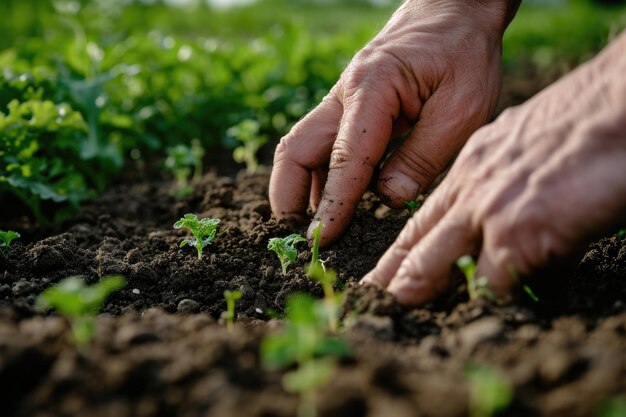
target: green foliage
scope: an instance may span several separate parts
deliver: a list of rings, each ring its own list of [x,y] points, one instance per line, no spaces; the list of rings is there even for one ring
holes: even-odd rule
[[[261,127],[259,122],[255,120],[247,119],[228,129],[226,133],[229,137],[233,138],[240,144],[233,150],[233,159],[238,163],[245,163],[248,173],[255,173],[258,169],[258,161],[256,156],[261,147],[269,141],[268,137],[259,133]]]
[[[41,308],[52,308],[68,318],[70,322],[74,341],[81,346],[88,343],[95,329],[93,318],[111,293],[122,288],[125,284],[125,279],[120,276],[103,277],[98,283],[87,287],[81,277],[68,277],[56,285],[45,290],[37,299],[37,305]]]
[[[473,300],[479,297],[483,296],[491,300],[495,299],[495,296],[489,288],[489,283],[487,277],[475,277],[476,267],[476,263],[470,255],[466,255],[459,258],[456,262],[457,265],[464,274],[466,278],[468,294],[470,299]]]
[[[177,188],[174,194],[179,198],[189,195],[193,190],[191,184],[196,184],[200,181],[202,174],[203,158],[205,154],[205,150],[198,139],[193,139],[190,147],[182,144],[167,148],[167,157],[165,161],[165,168],[171,172],[177,183]],[[193,176],[190,183],[190,177],[193,168]]]
[[[625,238],[626,238],[626,228],[622,229],[621,229],[616,232],[615,237],[617,240],[621,240]]]
[[[222,313],[222,317],[225,319],[228,331],[232,331],[234,319],[235,319],[235,307],[236,301],[242,297],[242,292],[238,290],[225,290],[223,294],[227,304],[227,310]]]
[[[464,372],[470,385],[470,417],[490,417],[507,408],[513,398],[513,388],[508,380],[495,369],[489,366],[480,364],[471,363],[465,366]]]
[[[306,242],[306,239],[298,234],[292,234],[284,238],[271,238],[268,243],[268,250],[274,251],[278,257],[281,264],[283,275],[286,275],[288,266],[296,261],[298,252],[295,246],[296,243],[301,242]]]
[[[272,369],[284,368],[296,364],[298,368],[285,374],[283,378],[283,386],[287,391],[301,393],[301,401],[298,416],[315,416],[315,390],[326,382],[332,373],[333,365],[329,358],[340,358],[348,355],[349,351],[347,346],[342,340],[326,335],[326,317],[327,311],[325,305],[307,295],[301,294],[294,294],[287,299],[287,322],[285,327],[279,332],[266,336],[263,340],[261,346],[261,358],[265,367]]]
[[[184,239],[180,244],[180,248],[189,245],[194,247],[197,249],[198,259],[201,259],[203,250],[206,246],[214,240],[217,232],[217,226],[220,222],[220,219],[206,218],[200,219],[194,214],[189,213],[184,215],[184,217],[177,221],[173,226],[175,229],[186,228],[190,230],[195,238],[191,239]]]
[[[600,417],[622,417],[626,416],[626,396],[621,396],[607,401],[600,407],[598,415]]]
[[[0,253],[6,258],[7,256],[3,248],[9,248],[10,245],[12,241],[16,239],[21,237],[21,235],[17,232],[11,230],[5,231],[4,230],[0,230]]]
[[[411,218],[415,213],[421,206],[423,202],[420,200],[412,200],[406,202],[408,213]]]

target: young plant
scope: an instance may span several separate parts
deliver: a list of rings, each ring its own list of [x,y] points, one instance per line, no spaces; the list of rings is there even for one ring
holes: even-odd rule
[[[182,144],[167,148],[167,157],[165,161],[165,167],[172,172],[177,184],[175,193],[176,197],[181,198],[190,194],[193,190],[189,180],[192,167],[194,169],[191,183],[195,184],[200,181],[202,174],[202,162],[205,152],[203,147],[198,139],[193,139],[190,147]]]
[[[456,262],[457,266],[459,267],[466,277],[468,294],[471,300],[477,299],[478,297],[483,296],[494,301],[495,295],[489,288],[489,283],[487,277],[482,276],[482,277],[475,278],[476,268],[476,263],[470,255],[466,255],[459,258]]]
[[[496,370],[489,366],[471,363],[465,366],[464,372],[470,385],[470,417],[491,417],[500,411],[504,410],[510,403],[513,397],[513,389],[509,381]]]
[[[222,313],[222,317],[226,322],[227,329],[229,332],[232,331],[235,314],[235,307],[236,301],[242,297],[242,292],[238,290],[225,290],[223,294],[227,304],[227,310]]]
[[[312,259],[306,269],[308,277],[320,283],[324,293],[324,300],[326,307],[328,319],[328,325],[330,332],[336,333],[338,326],[339,310],[341,295],[335,294],[333,286],[336,280],[336,275],[335,271],[326,268],[323,261],[319,260],[319,253],[320,237],[323,224],[320,222],[318,226],[313,231]]]
[[[185,239],[180,243],[179,247],[183,247],[187,245],[193,246],[197,249],[198,259],[202,259],[203,248],[213,241],[217,232],[217,226],[221,219],[206,218],[200,219],[194,214],[189,213],[184,215],[184,217],[177,221],[173,226],[175,229],[188,228],[192,233],[195,238],[189,239]]]
[[[626,236],[626,228],[625,228],[618,230],[615,235],[616,240],[621,240],[625,238]]]
[[[264,144],[268,142],[268,136],[259,134],[260,124],[256,120],[246,119],[228,129],[226,134],[240,143],[233,151],[233,159],[238,163],[245,163],[246,167],[248,173],[255,173],[258,168],[258,161],[256,155],[259,150]]]
[[[423,202],[420,200],[412,200],[406,202],[408,213],[410,217],[412,217],[416,211],[420,208]]]
[[[347,346],[342,340],[326,335],[326,329],[325,307],[318,301],[305,294],[293,294],[287,301],[287,325],[279,332],[266,336],[261,345],[261,358],[265,367],[269,369],[278,369],[296,365],[296,369],[286,373],[283,377],[282,383],[285,390],[299,394],[301,398],[298,410],[298,417],[312,417],[316,416],[315,398],[316,390],[322,385],[326,383],[332,374],[334,365],[332,359],[346,356],[350,353]]]
[[[267,248],[275,252],[277,255],[281,264],[283,275],[286,275],[288,266],[295,262],[298,252],[294,245],[299,242],[306,242],[305,238],[297,234],[292,234],[284,238],[270,238]]]
[[[94,285],[86,286],[82,278],[73,276],[65,279],[56,285],[45,290],[37,299],[37,305],[42,308],[53,308],[67,318],[70,322],[72,338],[78,346],[84,346],[89,342],[95,330],[94,317],[98,312],[105,301],[111,293],[122,288],[125,284],[125,279],[120,276],[112,276],[104,278]]]
[[[8,249],[12,241],[16,239],[21,237],[21,235],[17,232],[10,230],[6,231],[2,230],[0,230],[0,253],[6,258],[7,258],[7,254],[3,248],[7,248]]]

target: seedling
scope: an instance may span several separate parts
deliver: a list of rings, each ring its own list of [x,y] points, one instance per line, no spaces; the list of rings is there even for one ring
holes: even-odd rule
[[[259,122],[250,119],[246,119],[226,130],[227,135],[237,140],[241,144],[233,150],[233,159],[238,163],[245,163],[248,173],[255,173],[258,168],[258,161],[256,155],[259,150],[264,144],[268,142],[268,136],[259,134],[260,126]]]
[[[222,317],[226,322],[227,329],[229,332],[232,331],[235,314],[235,307],[236,301],[242,297],[242,292],[237,290],[225,290],[223,294],[227,304],[227,310],[222,313]]]
[[[320,222],[318,226],[313,231],[312,259],[307,268],[307,276],[314,280],[319,282],[322,286],[327,313],[329,330],[334,333],[337,331],[338,325],[339,308],[340,302],[340,296],[335,294],[333,286],[336,280],[336,275],[335,271],[326,268],[323,261],[319,260],[319,248],[321,231],[324,224]]]
[[[513,389],[509,381],[496,370],[486,365],[474,364],[469,364],[465,366],[464,372],[470,385],[470,417],[490,417],[503,410],[509,405],[513,397]]]
[[[468,294],[470,299],[473,300],[483,296],[491,300],[496,298],[494,293],[489,288],[489,283],[487,277],[482,276],[482,277],[475,278],[476,268],[476,263],[470,255],[466,255],[459,258],[456,262],[457,265],[462,271],[466,277]]]
[[[511,265],[508,268],[508,270],[509,274],[514,281],[521,284],[521,286],[524,292],[535,302],[539,302],[539,298],[530,287],[530,286],[524,283],[522,283],[522,281],[516,269]]]
[[[620,396],[607,401],[600,407],[598,415],[601,417],[622,417],[626,416],[626,396]]]
[[[180,198],[184,197],[191,193],[193,189],[189,182],[192,166],[194,170],[191,183],[196,184],[200,181],[202,174],[202,161],[205,151],[198,139],[193,139],[190,147],[182,144],[166,149],[168,155],[165,161],[165,167],[172,172],[177,184],[175,195]]]
[[[187,245],[193,246],[197,249],[198,259],[202,259],[203,248],[213,241],[217,232],[217,226],[221,219],[206,218],[200,219],[194,214],[188,213],[173,225],[174,229],[187,228],[192,232],[194,238],[190,239],[185,239],[180,243],[179,247],[183,247]]]
[[[0,253],[6,258],[7,258],[7,254],[3,248],[7,248],[8,249],[12,241],[16,239],[21,237],[21,235],[17,232],[10,230],[6,231],[0,230]]]
[[[318,301],[305,294],[293,294],[287,301],[287,325],[280,332],[266,336],[261,345],[261,356],[264,366],[269,369],[276,369],[283,368],[296,364],[298,368],[285,374],[282,381],[285,390],[300,394],[301,398],[298,414],[299,417],[312,417],[316,416],[315,395],[317,388],[326,383],[332,374],[333,364],[331,358],[346,357],[349,353],[347,345],[341,340],[327,335],[325,331],[326,324],[325,307]]]
[[[410,217],[412,217],[416,211],[420,208],[423,202],[420,200],[412,200],[406,202],[408,213]]]
[[[298,252],[294,245],[299,242],[306,242],[305,238],[297,234],[292,234],[284,238],[270,238],[268,245],[268,249],[274,251],[277,255],[280,261],[283,275],[286,275],[288,266],[295,262]]]
[[[37,305],[42,308],[53,308],[67,318],[70,322],[72,338],[78,346],[84,346],[89,342],[95,330],[94,317],[98,312],[105,301],[111,293],[125,286],[125,279],[120,276],[112,276],[104,278],[94,285],[86,286],[82,278],[73,276],[65,279],[56,285],[45,290],[37,299]]]
[[[617,240],[621,240],[625,238],[626,236],[626,228],[622,229],[621,229],[616,232],[615,237]]]

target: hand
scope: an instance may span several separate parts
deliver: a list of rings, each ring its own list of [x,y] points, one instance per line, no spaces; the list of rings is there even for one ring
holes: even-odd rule
[[[432,300],[449,286],[452,266],[461,255],[479,253],[477,275],[486,277],[493,293],[505,295],[515,283],[511,270],[523,276],[559,257],[572,253],[597,233],[615,225],[626,213],[626,77],[626,31],[596,58],[521,106],[506,111],[492,124],[481,129],[472,136],[445,179],[406,226],[397,240],[363,281],[385,287],[403,304],[416,305]]]
[[[515,1],[503,0],[490,2],[464,1],[408,0],[399,8],[381,32],[356,55],[324,100],[282,139],[276,150],[269,192],[273,214],[281,219],[303,215],[309,202],[317,212],[308,235],[320,220],[324,223],[321,244],[327,245],[345,231],[392,137],[410,131],[405,141],[386,161],[379,176],[377,188],[384,202],[391,207],[402,208],[430,183],[460,149],[469,136],[488,120],[495,108],[500,84],[501,37]]]

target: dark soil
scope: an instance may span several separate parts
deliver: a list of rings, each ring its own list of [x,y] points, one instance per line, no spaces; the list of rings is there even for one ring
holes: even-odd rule
[[[299,399],[281,388],[281,373],[263,370],[259,358],[259,340],[280,324],[269,316],[283,309],[286,296],[298,290],[321,295],[320,287],[303,276],[303,266],[311,255],[305,250],[285,278],[276,257],[265,249],[269,238],[304,231],[305,224],[295,225],[272,220],[266,193],[268,174],[231,178],[207,174],[192,196],[178,202],[170,193],[171,184],[164,182],[117,186],[85,207],[75,218],[55,230],[27,229],[0,262],[0,384],[2,416],[113,416],[117,417],[214,416],[294,416]],[[406,212],[390,212],[371,194],[362,201],[353,225],[341,241],[321,255],[348,285],[344,337],[351,347],[352,357],[342,360],[331,381],[321,389],[317,399],[320,416],[465,416],[468,412],[469,388],[462,370],[468,362],[486,363],[500,370],[515,387],[515,398],[501,416],[595,416],[604,401],[626,393],[626,243],[609,237],[593,244],[572,275],[532,282],[542,299],[536,304],[523,299],[516,304],[496,306],[485,301],[468,302],[461,286],[447,298],[423,309],[406,310],[394,304],[393,299],[374,288],[351,286],[370,269],[397,235],[407,218]],[[66,319],[33,308],[38,293],[66,276],[82,275],[91,283],[108,274],[125,275],[129,284],[110,298],[97,320],[97,331],[88,349],[78,350],[69,339]],[[193,248],[177,248],[185,232],[174,230],[171,225],[187,211],[222,219],[219,235],[199,261]],[[230,334],[218,320],[225,306],[222,294],[225,289],[240,289],[244,294],[238,305],[238,323]],[[566,282],[559,290],[545,282]]]

